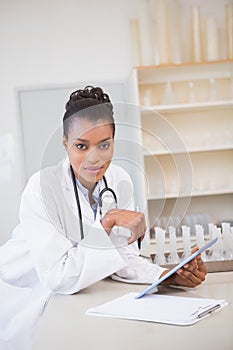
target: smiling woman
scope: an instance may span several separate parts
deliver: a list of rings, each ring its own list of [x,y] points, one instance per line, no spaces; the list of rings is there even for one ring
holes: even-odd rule
[[[0,248],[0,343],[1,349],[24,350],[30,349],[35,328],[48,300],[52,294],[73,294],[108,276],[123,282],[136,283],[151,283],[168,271],[139,257],[137,240],[143,239],[146,229],[145,219],[143,213],[135,212],[133,184],[128,174],[121,168],[110,163],[113,155],[115,128],[112,104],[107,94],[102,89],[88,86],[71,94],[70,98],[66,105],[66,110],[63,121],[64,131],[63,142],[68,156],[56,166],[44,169],[31,177],[22,195],[20,211],[20,223],[15,229],[11,240]],[[192,287],[196,286],[204,280],[206,272],[200,256],[167,280],[169,283]],[[117,204],[117,208],[109,206],[109,195]],[[102,211],[103,193],[107,204]]]
[[[64,132],[63,143],[66,149],[70,164],[71,170],[74,174],[79,188],[83,186],[84,191],[88,191],[88,199],[96,218],[96,214],[98,199],[93,197],[93,192],[97,193],[100,189],[101,180],[105,181],[105,187],[107,187],[106,177],[104,175],[109,167],[113,156],[113,150],[115,130],[115,125],[113,117],[113,107],[108,95],[102,91],[102,88],[88,86],[83,90],[78,90],[72,93],[69,100],[66,105],[66,111],[63,120],[63,126]],[[108,234],[114,226],[123,226],[131,229],[131,238],[127,241],[130,243],[143,236],[146,228],[143,214],[130,211],[125,212],[124,223],[122,217],[124,207],[122,207],[120,212],[117,210],[107,212],[101,223]],[[143,218],[140,224],[137,218]],[[78,210],[81,211],[78,199]],[[113,190],[114,197],[117,198],[114,191]],[[80,219],[82,222],[82,216],[80,213]],[[117,166],[115,170],[117,173]],[[81,225],[81,231],[83,230]]]

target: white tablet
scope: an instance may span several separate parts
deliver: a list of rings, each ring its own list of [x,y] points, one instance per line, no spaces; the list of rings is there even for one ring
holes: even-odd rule
[[[173,274],[180,269],[198,255],[202,253],[207,249],[217,242],[217,238],[218,240],[217,236],[216,238],[212,240],[195,252],[189,256],[173,268],[166,274],[164,275],[153,283],[142,292],[136,295],[136,299],[140,298],[149,292],[156,287],[162,282],[168,278]]]

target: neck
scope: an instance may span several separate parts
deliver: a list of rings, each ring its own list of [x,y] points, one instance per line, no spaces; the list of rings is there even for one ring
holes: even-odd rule
[[[83,179],[78,179],[82,186],[84,186],[88,191],[88,196],[90,204],[91,205],[95,204],[94,203],[94,201],[92,195],[92,194],[96,185],[96,181],[95,183],[91,183],[86,181],[83,181]]]
[[[76,173],[73,169],[71,165],[71,173],[73,174],[72,177],[74,176],[74,180],[76,178],[80,183],[81,185],[87,189],[90,194],[92,193],[96,185],[96,182],[89,182],[84,179],[76,174]]]
[[[96,185],[96,182],[89,182],[82,178],[78,177],[77,178],[78,180],[81,184],[83,186],[88,190],[89,194],[93,194],[92,193]]]

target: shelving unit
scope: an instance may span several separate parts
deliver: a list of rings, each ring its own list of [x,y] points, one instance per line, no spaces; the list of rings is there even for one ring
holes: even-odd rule
[[[143,147],[144,169],[146,175],[145,194],[147,198],[147,208],[148,224],[153,235],[153,227],[157,225],[160,217],[166,217],[168,226],[172,217],[179,216],[181,219],[187,215],[208,216],[213,223],[229,220],[233,221],[233,102],[233,61],[221,61],[176,65],[176,64],[157,66],[136,67],[133,72],[134,90],[136,98],[136,102],[140,107],[141,139]]]

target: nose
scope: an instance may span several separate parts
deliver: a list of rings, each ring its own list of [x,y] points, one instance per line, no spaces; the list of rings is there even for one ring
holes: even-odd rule
[[[100,158],[98,149],[96,147],[92,147],[94,148],[91,148],[88,152],[86,156],[86,161],[90,163],[95,164],[99,162]]]

